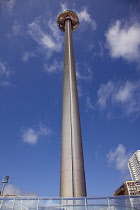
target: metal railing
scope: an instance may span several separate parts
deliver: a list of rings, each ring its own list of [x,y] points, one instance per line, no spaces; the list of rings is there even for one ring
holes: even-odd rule
[[[95,197],[75,198],[56,198],[36,197],[23,197],[25,196],[18,197],[2,196],[4,197],[0,197],[0,210],[140,210],[140,196],[123,196],[103,197]]]

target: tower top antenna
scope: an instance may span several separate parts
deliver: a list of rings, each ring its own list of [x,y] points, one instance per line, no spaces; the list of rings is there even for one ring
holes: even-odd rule
[[[79,20],[77,14],[70,10],[64,10],[58,17],[57,23],[60,29],[64,32],[65,30],[65,21],[67,20],[71,20],[72,26],[72,31],[75,31],[79,24]]]

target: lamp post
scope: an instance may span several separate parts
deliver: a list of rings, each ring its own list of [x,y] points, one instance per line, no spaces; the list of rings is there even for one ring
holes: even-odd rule
[[[5,178],[6,179],[2,181],[3,184],[1,192],[1,194],[2,196],[5,188],[5,186],[8,182],[9,178],[9,176],[6,176]]]

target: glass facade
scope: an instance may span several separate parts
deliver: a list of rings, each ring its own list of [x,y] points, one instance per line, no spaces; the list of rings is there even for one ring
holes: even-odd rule
[[[96,197],[76,198],[53,198],[33,197],[0,197],[0,210],[140,210],[140,196],[115,196],[113,197]]]

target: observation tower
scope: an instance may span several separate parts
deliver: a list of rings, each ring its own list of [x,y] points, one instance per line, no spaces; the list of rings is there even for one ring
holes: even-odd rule
[[[65,32],[64,45],[64,62],[63,85],[63,92],[62,115],[62,120],[61,143],[61,160],[60,183],[60,197],[86,197],[86,185],[85,176],[84,163],[83,152],[82,141],[80,121],[80,117],[78,100],[78,96],[76,76],[75,67],[74,54],[72,36],[72,32],[78,27],[79,21],[78,17],[73,11],[67,10],[61,13],[58,18],[57,23],[60,29]]]

